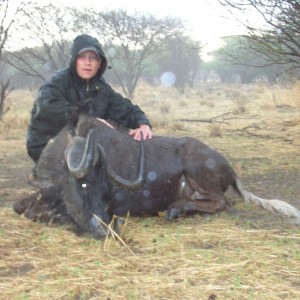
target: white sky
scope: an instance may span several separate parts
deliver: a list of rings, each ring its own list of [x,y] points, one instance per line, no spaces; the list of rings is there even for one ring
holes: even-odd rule
[[[142,0],[108,0],[104,1],[98,0],[42,0],[38,0],[38,4],[44,4],[48,2],[59,3],[69,6],[75,6],[79,8],[83,6],[101,8],[110,10],[113,9],[125,9],[131,12],[145,12],[150,13],[159,17],[169,16],[180,17],[185,23],[187,29],[193,37],[200,40],[203,45],[208,45],[206,51],[216,48],[220,43],[220,37],[235,34],[240,34],[244,31],[237,23],[230,19],[231,17],[226,10],[219,4],[217,0]],[[20,0],[8,0],[12,2],[20,2]]]
[[[83,6],[88,6],[107,9],[116,9],[120,8],[132,11],[146,12],[159,16],[157,17],[172,16],[180,17],[185,22],[186,26],[194,37],[206,43],[215,44],[219,37],[234,34],[242,33],[242,28],[235,22],[229,19],[230,17],[227,11],[219,4],[217,0],[145,0],[110,0],[104,1],[98,0],[83,0],[79,1],[73,0],[55,0],[54,2],[62,3],[69,6],[74,5],[78,7]],[[47,0],[41,0],[46,2]],[[223,17],[227,15],[227,18]]]

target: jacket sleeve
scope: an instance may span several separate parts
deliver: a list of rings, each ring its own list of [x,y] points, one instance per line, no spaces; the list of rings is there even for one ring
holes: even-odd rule
[[[28,154],[32,157],[34,161],[37,161],[43,149],[49,140],[53,137],[66,125],[68,118],[74,109],[65,99],[63,95],[61,81],[58,85],[58,79],[52,78],[43,85],[41,87],[39,91],[32,110],[30,122],[27,133],[27,146]]]
[[[134,129],[139,127],[142,124],[147,124],[151,127],[150,122],[146,115],[141,109],[138,105],[134,105],[130,100],[125,98],[120,94],[115,92],[107,83],[109,108],[108,107],[107,118],[112,119],[118,122],[122,125],[126,127]]]
[[[32,113],[31,117],[46,126],[43,129],[52,131],[52,129],[55,131],[66,124],[68,116],[72,110],[71,106],[64,97],[61,89],[53,82],[49,82],[42,86],[39,91]],[[54,125],[54,128],[48,128],[48,124]]]

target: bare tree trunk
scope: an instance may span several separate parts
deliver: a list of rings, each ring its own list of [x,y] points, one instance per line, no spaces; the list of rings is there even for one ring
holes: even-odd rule
[[[4,115],[7,110],[5,112],[4,109],[4,104],[5,100],[8,95],[14,88],[15,87],[10,87],[10,81],[8,80],[4,83],[2,80],[0,83],[0,121],[2,120]]]

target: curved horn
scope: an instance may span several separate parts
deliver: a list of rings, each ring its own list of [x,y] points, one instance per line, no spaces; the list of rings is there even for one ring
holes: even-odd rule
[[[90,130],[86,139],[77,136],[73,138],[71,144],[66,151],[65,157],[70,173],[77,178],[81,178],[85,176],[93,166],[95,151],[95,144],[93,130]]]
[[[83,178],[89,171],[93,166],[95,158],[99,154],[94,151],[95,147],[94,146],[95,144],[93,130],[90,130],[87,137],[87,141],[83,138],[78,136],[73,138],[71,144],[66,151],[65,157],[70,173],[74,176],[78,178]],[[145,157],[144,142],[143,137],[141,132],[139,168],[136,179],[132,180],[128,180],[121,177],[109,166],[107,157],[106,153],[104,149],[100,144],[96,144],[101,158],[101,161],[106,169],[108,174],[111,179],[121,186],[127,189],[134,190],[138,189],[144,184],[145,180],[144,172],[145,166]]]
[[[138,172],[135,180],[128,180],[123,178],[116,174],[116,172],[108,165],[107,161],[107,157],[105,151],[101,145],[97,144],[98,150],[99,150],[102,162],[104,165],[110,178],[114,181],[119,185],[127,189],[131,190],[135,190],[141,188],[145,182],[145,177],[144,173],[145,167],[145,157],[144,142],[142,133],[141,132],[140,149],[140,155]]]

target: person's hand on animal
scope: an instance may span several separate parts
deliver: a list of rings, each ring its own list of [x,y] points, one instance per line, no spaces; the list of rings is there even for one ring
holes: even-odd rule
[[[139,141],[141,140],[141,132],[143,136],[144,141],[145,140],[153,138],[152,137],[152,132],[150,126],[146,124],[141,124],[139,128],[129,130],[129,134],[134,140]]]

